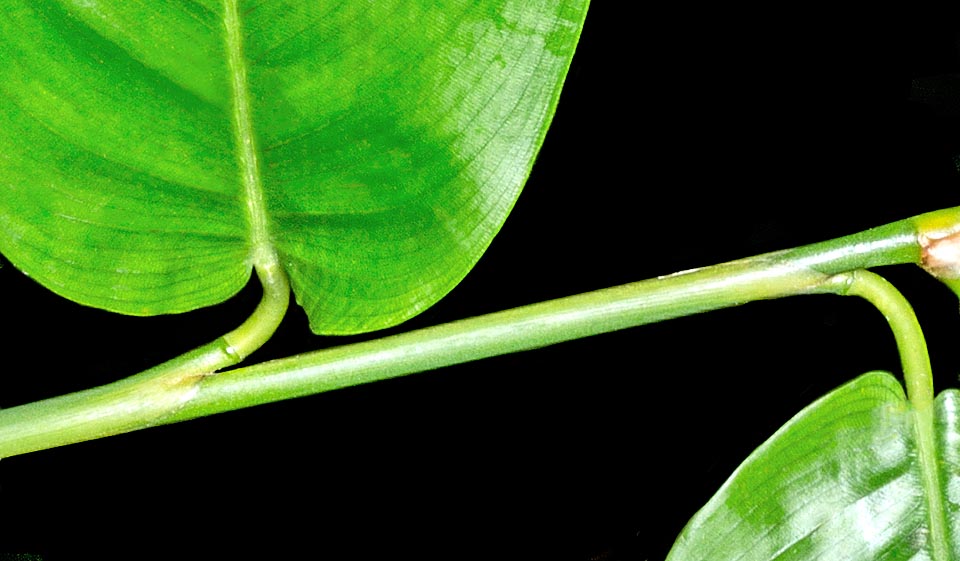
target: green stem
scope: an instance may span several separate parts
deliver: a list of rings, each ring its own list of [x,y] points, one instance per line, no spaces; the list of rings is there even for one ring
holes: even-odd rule
[[[922,234],[933,228],[944,230],[960,223],[960,209],[952,209],[893,223],[835,240],[501,312],[395,336],[274,361],[211,376],[213,371],[236,363],[272,335],[286,308],[289,288],[285,277],[273,258],[257,265],[265,289],[264,299],[257,311],[243,326],[208,345],[127,380],[75,394],[0,411],[0,458],[136,429],[443,367],[491,356],[510,353],[630,327],[758,300],[805,293],[842,292],[836,274],[874,266],[920,262]]]
[[[934,396],[932,373],[926,343],[921,329],[911,306],[899,291],[883,278],[868,271],[860,270],[846,274],[849,279],[849,288],[845,294],[864,298],[879,310],[887,320],[894,334],[901,361],[908,398],[916,408],[927,408],[932,407]]]
[[[124,380],[96,388],[28,404],[0,411],[0,458],[146,428],[157,424],[195,397],[202,379],[218,370],[238,363],[270,337],[284,316],[289,300],[289,284],[280,267],[267,265],[256,269],[263,288],[263,296],[254,313],[240,326],[227,334],[186,354]]]
[[[894,334],[901,359],[907,394],[913,408],[915,433],[923,488],[929,511],[930,541],[934,560],[948,560],[948,546],[946,536],[946,517],[942,497],[942,489],[938,476],[934,416],[934,393],[932,372],[924,336],[910,304],[895,287],[877,275],[866,271],[854,271],[845,275],[849,283],[849,289],[845,294],[863,297],[876,307],[886,318]]]
[[[333,390],[504,354],[542,347],[560,342],[759,300],[798,294],[846,291],[833,275],[854,269],[897,263],[916,263],[919,259],[916,226],[910,219],[839,239],[551,301],[371,341],[306,354],[238,369],[202,380],[197,396],[165,422],[175,422],[240,408]]]

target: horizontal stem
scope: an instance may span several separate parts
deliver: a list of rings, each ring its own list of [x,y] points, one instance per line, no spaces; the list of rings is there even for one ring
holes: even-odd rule
[[[274,332],[285,314],[289,299],[289,286],[286,276],[274,261],[256,267],[263,289],[262,299],[252,315],[240,326],[223,336],[194,350],[134,376],[103,386],[6,409],[0,410],[0,458],[132,431],[155,425],[196,396],[201,380],[218,370],[236,364],[255,350]]]
[[[919,237],[926,225],[960,224],[960,209],[952,209],[901,221],[830,241],[501,312],[399,335],[269,362],[214,375],[213,370],[234,364],[262,343],[274,331],[286,308],[289,288],[280,268],[257,266],[264,288],[264,299],[252,317],[240,328],[204,347],[134,377],[98,388],[0,411],[0,458],[108,435],[443,367],[491,356],[531,349],[579,338],[758,300],[797,294],[841,291],[832,275],[873,266],[920,262]]]
[[[841,291],[832,274],[873,266],[916,262],[920,259],[914,222],[905,220],[844,238],[541,303],[361,343],[314,352],[229,371],[201,380],[196,397],[164,422],[176,422],[220,412],[367,383],[529,349],[753,301],[797,294]]]

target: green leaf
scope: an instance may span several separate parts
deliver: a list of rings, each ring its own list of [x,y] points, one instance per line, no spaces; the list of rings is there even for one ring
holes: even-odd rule
[[[918,450],[917,427],[924,421],[912,405],[907,402],[900,384],[888,373],[868,373],[828,394],[802,411],[759,448],[738,469],[682,532],[668,558],[675,561],[710,560],[795,560],[832,559],[848,561],[929,559],[941,561],[960,557],[960,392],[951,389],[937,396],[934,407],[935,454],[925,455]],[[938,480],[931,485],[923,474],[925,466]],[[938,516],[936,502],[941,503],[943,512]]]
[[[476,262],[506,218],[526,178],[550,120],[585,17],[588,0],[300,1],[10,1],[0,19],[0,250],[14,265],[57,293],[84,304],[136,315],[180,312],[220,302],[237,292],[248,280],[252,266],[274,258],[283,266],[315,332],[350,333],[392,326],[422,311],[452,289]]]

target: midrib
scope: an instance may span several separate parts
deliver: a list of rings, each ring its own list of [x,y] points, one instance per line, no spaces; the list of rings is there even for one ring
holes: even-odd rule
[[[926,399],[914,404],[913,409],[918,450],[918,458],[920,465],[922,486],[927,503],[930,528],[929,537],[931,547],[932,561],[946,561],[950,560],[947,532],[946,514],[941,497],[943,486],[939,478],[935,435],[934,404],[932,400]]]
[[[226,46],[232,87],[234,128],[238,150],[237,156],[239,160],[250,232],[251,256],[254,265],[260,267],[276,261],[276,255],[267,230],[264,198],[260,175],[257,148],[253,132],[246,64],[244,59],[242,33],[237,0],[225,0],[224,24],[226,32]]]

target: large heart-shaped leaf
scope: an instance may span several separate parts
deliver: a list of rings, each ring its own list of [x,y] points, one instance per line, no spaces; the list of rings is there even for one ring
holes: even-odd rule
[[[253,1],[7,0],[0,21],[0,250],[18,267],[55,292],[84,304],[137,315],[179,312],[220,302],[241,289],[262,254],[277,255],[315,332],[344,333],[382,328],[413,316],[451,290],[479,258],[511,209],[545,134],[585,16],[588,0],[299,0]]]
[[[934,404],[934,453],[919,453],[917,436],[918,416],[897,381],[887,373],[868,373],[828,394],[798,414],[748,458],[682,532],[667,560],[834,560],[851,561],[960,559],[960,392],[951,389],[939,395]]]

